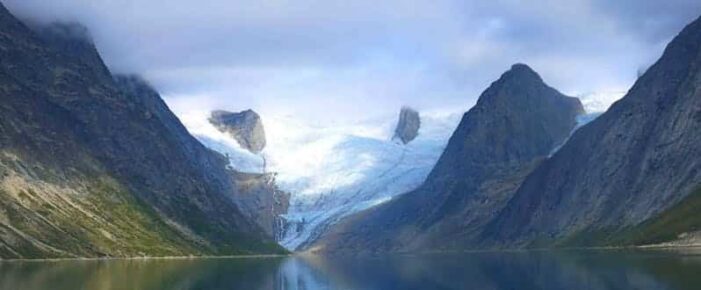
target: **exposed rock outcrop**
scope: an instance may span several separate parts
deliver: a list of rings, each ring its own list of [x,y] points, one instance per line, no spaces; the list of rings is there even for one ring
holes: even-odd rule
[[[258,153],[264,149],[266,144],[266,139],[263,124],[259,115],[251,109],[236,113],[221,110],[213,111],[209,119],[210,123],[214,125],[220,131],[228,134],[238,142],[240,146],[248,150],[253,153]]]
[[[277,188],[275,181],[275,174],[270,173],[264,174],[235,172],[233,176],[238,192],[236,199],[242,210],[252,220],[259,224],[265,231],[270,236],[278,240],[283,231],[284,221],[281,216],[287,213],[290,201],[290,194]]]
[[[207,149],[191,136],[154,90],[138,79],[112,76],[89,39],[74,31],[76,27],[30,30],[0,5],[0,135],[0,258],[92,257],[105,256],[158,256],[257,253],[274,253],[283,251],[256,223],[248,219],[236,203],[237,190],[224,157]]]
[[[400,139],[405,145],[413,140],[418,136],[421,123],[419,112],[411,108],[407,107],[402,107],[400,112],[399,119],[395,131],[393,139]]]
[[[662,57],[639,78],[627,94],[600,117],[578,130],[562,148],[528,177],[508,206],[490,227],[488,243],[498,243],[504,246],[577,245],[591,245],[616,243],[620,234],[627,234],[626,229],[637,225],[668,209],[682,200],[701,184],[701,89],[701,18],[686,27],[667,47]]]
[[[379,206],[352,216],[320,240],[311,248],[326,251],[399,251],[452,250],[469,248],[479,230],[506,204],[525,176],[543,160],[552,149],[564,142],[576,125],[576,116],[584,112],[578,99],[563,95],[543,82],[539,75],[526,65],[516,64],[489,87],[479,98],[477,104],[464,115],[441,157],[423,185],[417,190],[407,193]]]

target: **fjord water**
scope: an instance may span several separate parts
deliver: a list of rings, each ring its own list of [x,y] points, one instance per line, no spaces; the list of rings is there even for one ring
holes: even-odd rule
[[[701,249],[672,251],[664,250],[614,250],[491,252],[476,253],[370,257],[291,257],[257,258],[179,259],[57,261],[31,262],[0,262],[0,290],[64,290],[95,289],[107,290],[176,289],[369,289],[699,289],[701,285]]]

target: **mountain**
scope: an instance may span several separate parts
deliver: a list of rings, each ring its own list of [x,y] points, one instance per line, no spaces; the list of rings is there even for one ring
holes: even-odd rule
[[[219,110],[212,112],[209,121],[213,125],[219,130],[228,134],[238,142],[240,146],[253,153],[258,153],[264,149],[266,144],[266,138],[264,128],[260,116],[251,109],[236,113]]]
[[[576,117],[585,111],[578,99],[565,96],[545,84],[537,73],[526,65],[516,64],[482,93],[476,105],[464,115],[443,153],[424,183],[417,189],[378,206],[351,216],[317,241],[310,249],[324,251],[408,251],[465,249],[478,235],[480,230],[509,200],[527,174],[545,159],[554,149],[565,141],[577,124]]]
[[[234,182],[237,189],[235,197],[237,203],[249,220],[255,221],[264,231],[268,237],[272,237],[278,242],[281,238],[285,224],[284,215],[287,214],[290,206],[290,193],[279,188],[276,181],[276,175],[272,173],[257,173],[233,172]]]
[[[403,144],[407,144],[416,138],[420,129],[421,121],[418,111],[408,107],[402,107],[397,125],[395,129],[395,133],[393,138],[401,140]]]
[[[599,245],[661,242],[689,232],[699,231],[698,216],[701,209],[698,205],[698,194],[691,195],[701,184],[701,76],[701,19],[697,19],[681,31],[666,48],[661,58],[640,77],[625,96],[597,119],[578,130],[562,148],[529,176],[505,209],[490,226],[486,234],[486,243],[500,245],[505,247],[555,245]]]
[[[85,29],[75,24],[59,24],[46,28],[29,29],[0,5],[0,162],[0,258],[92,257],[101,256],[164,256],[181,255],[278,253],[285,252],[238,206],[237,195],[243,194],[241,186],[236,183],[235,172],[226,169],[227,161],[223,156],[208,149],[191,136],[154,90],[138,78],[121,76],[113,77],[100,58]]]
[[[404,144],[391,140],[397,123],[396,115],[387,115],[372,119],[349,122],[337,122],[305,121],[296,117],[269,114],[262,117],[266,120],[267,145],[265,151],[255,155],[243,148],[229,135],[218,130],[208,121],[210,111],[176,107],[179,115],[191,133],[208,147],[229,157],[231,168],[247,173],[263,173],[262,156],[266,159],[268,174],[274,176],[274,183],[283,192],[289,195],[289,208],[282,214],[280,231],[276,235],[280,244],[291,250],[305,247],[347,216],[384,202],[392,197],[415,189],[421,184],[435,164],[463,114],[441,111],[427,111],[422,114],[422,123],[419,134],[411,143]],[[261,205],[266,203],[261,196]]]

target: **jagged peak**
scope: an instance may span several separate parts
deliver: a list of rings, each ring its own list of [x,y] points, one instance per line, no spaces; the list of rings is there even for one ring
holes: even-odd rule
[[[399,139],[403,144],[407,144],[416,138],[421,125],[420,115],[418,111],[408,106],[402,106],[400,111],[399,118],[398,122],[395,128],[395,133],[392,139]]]
[[[701,15],[683,28],[672,40],[667,46],[658,61],[645,71],[635,83],[627,95],[621,100],[625,102],[630,99],[649,98],[668,98],[671,96],[677,96],[674,92],[653,94],[637,94],[639,90],[646,91],[646,87],[649,82],[657,82],[666,83],[668,88],[675,89],[671,84],[682,82],[688,74],[694,72],[701,62],[701,57],[698,52],[701,48]],[[634,95],[634,98],[629,97]]]
[[[265,133],[262,121],[260,117],[255,111],[249,109],[239,112],[231,112],[223,110],[215,110],[211,112],[209,122],[222,132],[227,133],[232,137],[244,148],[255,154],[260,153],[264,148],[266,144]]]
[[[543,81],[539,74],[532,69],[532,68],[525,64],[521,63],[513,64],[509,70],[502,74],[501,79],[505,81],[522,81],[527,80],[535,82],[543,82]]]
[[[527,93],[534,90],[551,89],[542,79],[539,74],[527,65],[522,63],[515,63],[510,69],[505,72],[482,93],[478,99],[477,105],[492,107],[492,103],[499,100],[499,102],[509,102],[533,96]],[[539,94],[535,97],[547,97]]]
[[[215,118],[222,117],[227,117],[233,115],[257,115],[257,113],[251,109],[241,110],[243,111],[235,112],[226,110],[216,109],[218,110],[214,110],[211,112],[211,116]]]

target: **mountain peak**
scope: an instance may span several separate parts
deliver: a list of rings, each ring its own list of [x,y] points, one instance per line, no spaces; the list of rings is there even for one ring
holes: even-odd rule
[[[542,83],[543,81],[539,74],[532,69],[532,68],[525,64],[521,63],[517,63],[512,65],[510,69],[501,76],[500,80],[509,81],[530,81],[535,82]]]
[[[399,119],[397,125],[395,129],[394,139],[399,139],[404,144],[408,143],[415,139],[418,135],[418,133],[421,123],[419,112],[412,108],[407,106],[403,106],[400,111]]]
[[[578,99],[566,96],[551,87],[547,85],[537,73],[527,65],[520,63],[515,63],[510,69],[505,72],[484,91],[479,97],[475,109],[489,111],[512,111],[519,108],[524,108],[539,107],[546,103],[552,105],[554,109],[558,107],[562,108],[566,107],[570,110],[574,110],[578,114],[585,112]]]
[[[566,143],[527,177],[510,202],[488,228],[485,244],[526,245],[538,242],[537,246],[556,244],[560,246],[586,246],[616,244],[618,239],[643,239],[637,242],[649,243],[648,237],[640,236],[649,221],[690,196],[701,183],[701,128],[701,92],[698,88],[701,77],[701,17],[688,25],[672,40],[659,60],[638,79],[628,93],[598,118],[574,132]],[[653,243],[666,242],[682,233],[698,230],[691,226],[670,222],[668,237]]]
[[[260,116],[254,111],[250,109],[236,113],[222,110],[212,110],[209,122],[216,127],[219,131],[227,133],[232,137],[244,148],[253,153],[258,153],[262,151],[266,144],[265,131]]]
[[[351,219],[338,226],[336,230],[321,238],[317,244],[320,249],[332,251],[350,249],[381,251],[400,251],[444,249],[459,249],[470,243],[479,227],[488,221],[504,206],[516,189],[521,180],[555,148],[565,141],[577,124],[576,117],[584,110],[578,99],[566,96],[545,84],[535,72],[526,65],[516,64],[496,81],[481,95],[477,104],[465,114],[452,135],[441,156],[421,186]]]
[[[535,71],[526,64],[522,63],[516,63],[512,65],[510,70],[513,71],[521,71],[535,73]]]

